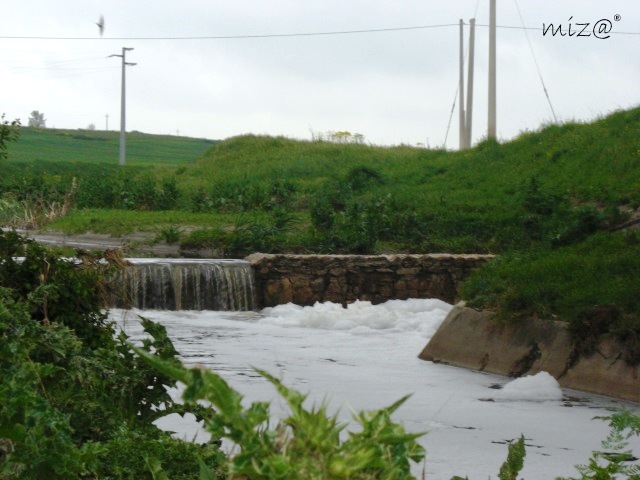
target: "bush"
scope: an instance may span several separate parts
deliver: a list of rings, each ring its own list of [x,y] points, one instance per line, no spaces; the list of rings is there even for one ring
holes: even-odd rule
[[[344,180],[328,182],[311,201],[310,214],[318,245],[321,249],[332,252],[367,254],[375,252],[378,240],[384,238],[391,229],[393,214],[391,210],[391,196],[370,194],[366,196],[357,192],[366,190],[368,186],[382,182],[382,176],[374,170],[364,167],[356,167],[349,172]]]
[[[139,210],[168,210],[176,208],[180,200],[180,194],[175,176],[170,176],[158,179],[154,172],[134,167],[129,167],[125,170],[120,169],[91,167],[82,176],[79,182],[79,190],[77,196],[77,208],[91,208]]]
[[[567,245],[580,242],[592,234],[603,228],[607,222],[605,215],[593,207],[583,207],[574,211],[564,220],[564,224],[552,238],[551,244],[556,246]]]
[[[379,185],[384,183],[384,179],[381,173],[374,169],[366,166],[360,166],[351,169],[346,175],[344,180],[351,190],[356,191],[360,191],[375,185]]]
[[[184,408],[174,403],[163,386],[175,386],[175,381],[153,370],[133,353],[124,334],[117,335],[113,324],[107,321],[102,302],[104,267],[85,256],[80,264],[57,258],[42,247],[11,232],[0,232],[0,399],[0,479],[59,479],[82,478],[131,478],[123,472],[144,472],[151,455],[170,459],[185,456],[188,450],[192,459],[202,457],[213,469],[220,458],[215,447],[179,443],[153,425],[154,420],[169,413],[182,413]],[[141,348],[154,357],[175,363],[176,352],[161,326],[143,319],[143,328],[152,337],[143,341]],[[188,465],[189,474],[182,474],[186,467],[177,461],[167,466],[172,478],[194,478],[199,470],[197,464]],[[143,446],[147,452],[132,448],[125,438],[136,439],[137,447]]]
[[[6,158],[8,154],[7,151],[7,142],[17,141],[20,132],[19,129],[21,125],[19,120],[15,120],[11,122],[6,121],[4,112],[0,118],[0,160]]]

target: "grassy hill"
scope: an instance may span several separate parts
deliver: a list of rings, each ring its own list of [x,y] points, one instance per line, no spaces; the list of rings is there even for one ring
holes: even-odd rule
[[[640,204],[640,109],[618,112],[589,124],[570,123],[549,126],[537,132],[527,132],[504,144],[487,141],[465,152],[303,141],[248,135],[219,142],[135,133],[128,134],[128,165],[124,168],[117,166],[117,132],[21,129],[21,139],[10,147],[10,158],[4,162],[0,190],[5,199],[43,207],[68,202],[76,207],[68,216],[48,226],[69,231],[98,230],[120,233],[128,228],[165,228],[177,223],[189,231],[207,222],[229,229],[242,224],[279,224],[288,235],[267,249],[346,251],[432,251],[503,252],[541,242],[570,243],[573,238],[622,223]],[[145,211],[146,222],[116,222],[117,217],[132,218],[130,211]],[[190,212],[168,216],[167,211]],[[89,213],[91,226],[83,220]]]
[[[0,221],[25,219],[29,211],[31,222],[70,233],[90,230],[118,234],[136,230],[151,231],[154,238],[180,243],[185,248],[210,248],[222,256],[243,256],[253,251],[276,252],[370,253],[389,252],[493,252],[501,258],[471,278],[462,294],[476,306],[500,310],[506,318],[533,315],[584,322],[597,309],[614,305],[616,324],[640,353],[640,237],[636,228],[619,228],[640,216],[640,108],[615,113],[591,123],[551,125],[501,144],[488,140],[463,153],[407,147],[381,147],[245,135],[214,143],[202,140],[134,134],[129,135],[130,165],[118,168],[116,133],[23,130],[19,142],[10,146],[10,158],[2,164]]]
[[[494,198],[512,194],[513,187],[524,180],[536,176],[546,179],[551,190],[568,192],[586,198],[611,198],[621,188],[638,187],[637,178],[627,175],[636,170],[640,109],[616,113],[590,124],[569,123],[549,126],[538,132],[528,132],[509,142],[502,144],[485,142],[472,149],[462,152],[453,152],[405,147],[376,147],[364,145],[341,145],[322,142],[303,142],[280,138],[249,136],[236,137],[217,144],[194,165],[189,167],[191,173],[210,182],[221,181],[268,180],[278,177],[305,184],[317,184],[320,179],[344,177],[354,166],[364,165],[379,172],[387,181],[410,187],[432,187],[457,197],[469,193]]]
[[[70,130],[54,129],[39,129],[24,127],[20,129],[20,141],[10,146],[10,161],[18,163],[27,163],[39,161],[54,162],[92,163],[107,165],[112,164],[117,165],[119,157],[119,132],[111,131]],[[210,148],[214,141],[184,137],[146,134],[138,132],[129,132],[127,136],[127,163],[131,165],[176,166],[188,161],[192,161]]]

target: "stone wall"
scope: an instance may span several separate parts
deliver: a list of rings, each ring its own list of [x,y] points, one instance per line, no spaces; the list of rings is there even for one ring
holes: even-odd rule
[[[457,304],[418,357],[422,359],[471,369],[516,377],[546,371],[555,377],[562,387],[615,397],[640,403],[640,367],[628,365],[622,358],[623,347],[608,335],[602,335],[593,355],[573,359],[571,339],[565,322],[546,321],[533,319],[523,320],[517,324],[500,324],[495,321],[493,312],[477,311]]]
[[[255,253],[245,259],[253,265],[259,308],[292,302],[299,305],[311,305],[316,302],[328,301],[345,304],[358,300],[368,300],[375,304],[391,299],[424,298],[437,298],[453,304],[458,298],[458,288],[471,271],[492,259],[493,255],[472,255],[438,254],[416,255],[403,254],[393,255],[296,255]]]

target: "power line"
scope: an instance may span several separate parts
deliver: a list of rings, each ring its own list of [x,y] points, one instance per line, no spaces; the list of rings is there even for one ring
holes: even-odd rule
[[[74,73],[61,74],[55,75],[48,77],[52,79],[57,79],[73,77],[80,76],[88,75],[105,72],[107,71],[111,71],[119,67],[102,67],[104,68],[88,69]]]
[[[530,50],[536,67],[537,72],[543,88],[543,90],[548,102],[556,124],[558,122],[557,117],[552,104],[544,81],[537,60],[531,43],[526,28],[524,31],[527,41]],[[521,22],[524,28],[524,22],[519,6],[518,1],[514,0]]]
[[[322,36],[375,33],[404,31],[450,27],[458,24],[435,24],[431,25],[385,28],[373,29],[351,30],[316,32],[281,33],[269,34],[257,34],[198,36],[148,37],[107,37],[102,39],[93,37],[64,37],[42,36],[0,36],[0,39],[18,39],[41,40],[123,40],[127,41],[140,40],[215,40],[238,39],[251,39],[293,37]]]
[[[396,32],[442,28],[456,27],[459,23],[447,23],[445,24],[438,24],[402,27],[397,27],[370,29],[312,32],[260,34],[220,35],[185,36],[149,36],[121,37],[105,37],[101,38],[91,37],[67,37],[45,36],[0,36],[0,39],[25,40],[64,40],[68,41],[77,40],[90,41],[88,40],[101,41],[109,40],[118,41],[142,41],[177,40],[181,41],[188,40],[225,40],[279,38],[324,36],[345,35]],[[529,27],[523,26],[497,25],[496,27],[502,29],[530,30],[543,31],[543,27]],[[609,34],[634,35],[640,35],[640,32],[625,32],[613,31]],[[476,24],[476,27],[488,27],[488,24]]]

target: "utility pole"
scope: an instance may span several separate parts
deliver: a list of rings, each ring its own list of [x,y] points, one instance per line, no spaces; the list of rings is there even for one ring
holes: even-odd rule
[[[109,114],[107,114],[105,115],[106,121],[106,129],[104,130],[108,131],[109,130],[108,125]]]
[[[467,89],[466,125],[466,136],[465,147],[470,149],[472,141],[472,121],[473,99],[474,68],[475,33],[475,19],[470,19],[470,29],[469,52],[468,74],[467,83]]]
[[[475,33],[475,19],[470,19],[469,55],[467,79],[467,87],[466,110],[465,109],[464,82],[464,34],[463,30],[464,22],[460,19],[460,37],[459,60],[459,101],[460,149],[463,150],[471,147],[472,127],[473,93],[474,67]]]
[[[496,96],[496,0],[490,0],[489,31],[489,50],[488,95],[488,128],[487,135],[488,139],[497,139]]]
[[[459,146],[460,150],[465,149],[466,135],[464,101],[464,45],[463,47],[464,39],[464,23],[462,19],[460,19],[459,24],[459,97]]]
[[[124,166],[126,163],[126,114],[125,73],[126,66],[133,66],[137,63],[130,63],[126,62],[126,52],[134,50],[133,48],[122,47],[122,54],[113,54],[108,57],[122,57],[122,69],[121,92],[121,116],[120,141],[119,164]]]

